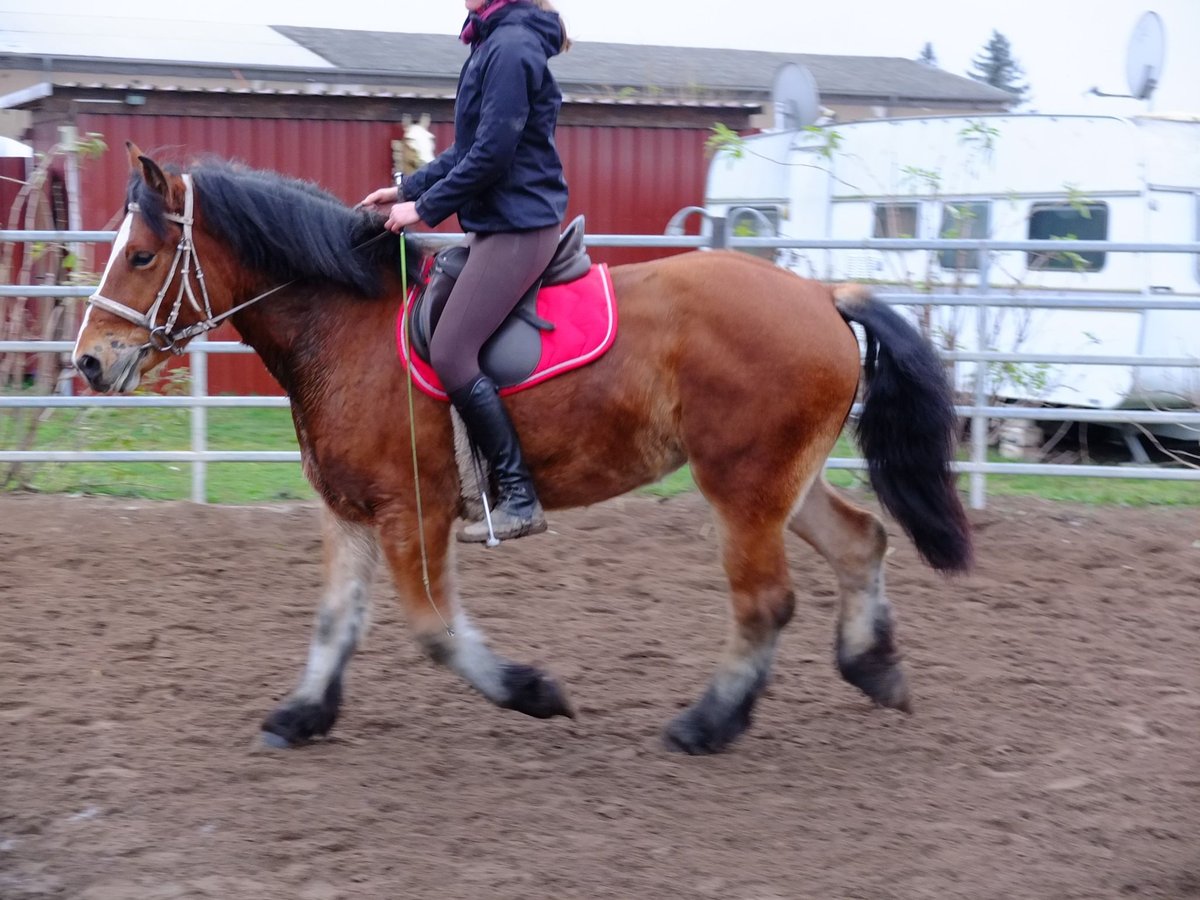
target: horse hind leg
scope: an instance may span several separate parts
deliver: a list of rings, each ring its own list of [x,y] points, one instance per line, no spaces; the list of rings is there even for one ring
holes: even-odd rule
[[[895,641],[891,607],[884,590],[883,560],[887,549],[887,535],[883,525],[875,515],[852,505],[836,494],[824,479],[817,479],[788,523],[790,530],[813,546],[833,567],[839,584],[840,604],[835,645],[837,666],[843,678],[881,706],[911,712],[911,700],[906,676]]]
[[[762,510],[743,510],[740,514],[716,506],[721,530],[723,562],[730,584],[733,621],[724,656],[704,695],[669,724],[664,737],[669,748],[692,754],[718,753],[749,728],[752,711],[766,684],[780,630],[788,623],[794,610],[794,597],[787,569],[783,540],[785,512],[777,516],[762,515]]]
[[[342,685],[345,668],[365,630],[369,611],[369,592],[378,561],[378,548],[373,528],[343,520],[326,508],[322,520],[326,585],[318,610],[306,667],[299,685],[285,701],[267,716],[261,726],[264,742],[273,747],[295,746],[328,733],[336,722],[342,698]]]

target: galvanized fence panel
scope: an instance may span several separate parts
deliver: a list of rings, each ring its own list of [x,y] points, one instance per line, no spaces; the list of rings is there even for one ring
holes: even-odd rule
[[[1140,297],[1061,297],[1031,293],[1018,296],[994,294],[987,283],[990,254],[997,251],[1173,253],[1200,254],[1200,242],[1167,244],[1094,241],[1012,241],[945,239],[800,240],[735,236],[716,218],[705,236],[588,235],[590,247],[779,249],[979,251],[978,285],[971,291],[951,295],[901,292],[881,294],[881,300],[898,305],[964,306],[977,308],[980,347],[988,345],[983,331],[987,309],[1001,307],[1052,309],[1200,310],[1200,300],[1146,292]],[[1113,355],[1031,354],[979,350],[942,352],[945,360],[976,364],[974,403],[956,409],[971,425],[970,459],[956,464],[956,470],[969,476],[971,506],[985,507],[987,475],[1042,475],[1200,482],[1200,468],[991,462],[987,459],[989,421],[1013,419],[1134,425],[1173,424],[1200,429],[1200,411],[1169,411],[996,406],[987,404],[989,363],[1020,363],[1157,366],[1200,369],[1200,359],[1189,357],[1149,357]],[[298,451],[216,451],[207,449],[207,410],[212,408],[279,407],[288,405],[287,397],[257,396],[208,396],[207,354],[254,352],[240,343],[197,340],[187,347],[190,375],[190,396],[0,396],[0,409],[98,407],[185,408],[191,410],[190,449],[177,451],[16,451],[0,449],[0,462],[172,462],[192,465],[191,499],[198,503],[206,502],[206,465],[219,462],[299,462]],[[0,230],[0,241],[104,242],[114,240],[115,232],[22,231]],[[84,297],[95,288],[87,286],[0,285],[0,297]],[[0,341],[0,353],[70,353],[71,342]],[[828,460],[827,469],[863,470],[866,462],[856,457]],[[461,235],[430,235],[435,244],[460,240]]]

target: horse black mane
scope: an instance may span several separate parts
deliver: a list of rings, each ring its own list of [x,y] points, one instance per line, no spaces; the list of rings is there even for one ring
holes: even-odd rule
[[[231,247],[242,265],[280,281],[317,279],[338,283],[365,297],[379,297],[383,288],[382,274],[389,269],[399,272],[401,256],[397,241],[383,230],[383,220],[375,213],[351,208],[316,184],[270,171],[252,169],[214,160],[190,169],[195,187],[195,204],[204,216],[206,229]],[[169,227],[163,198],[135,174],[129,183],[128,200],[136,203],[148,224],[160,238],[166,239]],[[405,235],[409,280],[415,283],[425,251],[413,237]]]

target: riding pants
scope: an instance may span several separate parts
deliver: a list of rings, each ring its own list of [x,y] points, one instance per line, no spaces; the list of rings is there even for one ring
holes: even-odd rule
[[[473,234],[468,239],[470,250],[468,259],[447,300],[431,341],[430,362],[447,392],[452,393],[468,385],[480,375],[479,354],[483,346],[550,262],[560,237],[560,227],[555,225],[533,231]]]

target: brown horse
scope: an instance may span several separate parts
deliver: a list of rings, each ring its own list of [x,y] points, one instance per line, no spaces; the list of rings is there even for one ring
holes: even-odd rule
[[[841,591],[835,658],[842,676],[881,706],[907,710],[910,702],[882,578],[887,533],[879,519],[836,495],[821,472],[855,400],[861,368],[859,343],[848,322],[861,324],[867,341],[865,398],[858,433],[878,496],[932,567],[948,571],[965,569],[972,555],[969,529],[950,468],[956,427],[951,395],[936,353],[897,313],[858,288],[831,289],[741,253],[698,252],[613,269],[621,326],[614,346],[600,360],[507,399],[544,504],[551,509],[593,504],[659,479],[687,462],[715,514],[731,592],[732,628],[725,654],[706,692],[666,728],[669,746],[691,753],[718,752],[744,731],[766,682],[778,636],[793,614],[794,598],[785,557],[785,529],[806,540],[832,565]],[[262,724],[265,740],[291,746],[329,732],[339,711],[343,673],[366,622],[369,586],[380,554],[386,561],[417,640],[433,660],[452,669],[493,703],[540,718],[573,714],[564,693],[552,677],[494,654],[461,609],[455,586],[451,534],[461,504],[449,407],[419,393],[411,401],[393,337],[403,285],[394,240],[373,241],[381,222],[300,181],[216,163],[181,174],[165,171],[130,144],[129,210],[79,334],[74,363],[97,391],[126,391],[193,336],[228,316],[289,395],[305,473],[323,500],[326,577],[306,669],[297,688]]]

